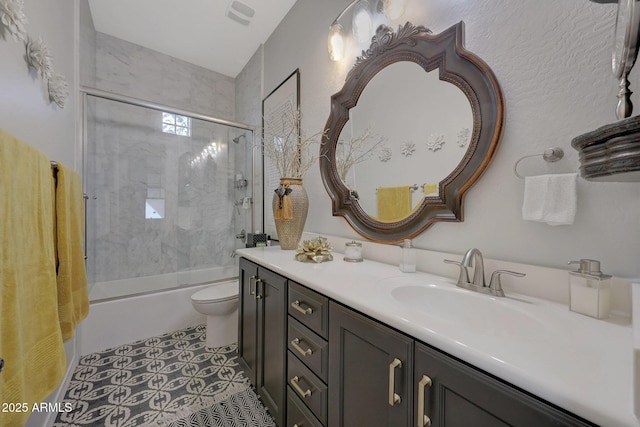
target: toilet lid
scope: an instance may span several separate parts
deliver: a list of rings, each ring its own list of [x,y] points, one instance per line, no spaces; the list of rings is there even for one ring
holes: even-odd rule
[[[214,285],[203,289],[193,294],[191,297],[192,301],[209,302],[219,301],[218,302],[234,299],[238,297],[239,287],[238,282],[228,282],[222,284]]]

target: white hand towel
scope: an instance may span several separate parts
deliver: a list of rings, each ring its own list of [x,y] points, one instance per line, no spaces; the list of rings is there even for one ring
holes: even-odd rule
[[[569,174],[562,174],[531,176],[525,177],[524,198],[522,209],[523,220],[544,222],[550,225],[565,225],[572,224],[575,217],[577,200],[576,183],[577,173],[571,173]]]

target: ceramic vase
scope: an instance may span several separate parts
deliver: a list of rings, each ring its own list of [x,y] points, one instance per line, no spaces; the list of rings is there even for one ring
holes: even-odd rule
[[[303,185],[302,179],[294,178],[281,178],[279,187],[275,191],[272,205],[276,230],[281,249],[286,250],[297,249],[298,245],[300,241],[306,220],[308,211],[308,197]]]

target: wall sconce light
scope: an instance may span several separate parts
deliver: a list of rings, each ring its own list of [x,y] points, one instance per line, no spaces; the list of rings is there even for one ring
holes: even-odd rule
[[[355,4],[352,16],[352,30],[355,41],[360,45],[370,42],[373,32],[373,18],[370,10],[370,6],[367,0],[358,0]]]
[[[345,54],[346,46],[346,40],[345,42],[343,27],[336,20],[330,27],[328,38],[328,50],[331,61],[339,61],[343,59]]]
[[[348,4],[336,18],[331,25],[329,29],[328,40],[328,50],[331,61],[339,61],[344,58],[346,51],[346,38],[344,28],[339,22],[346,12],[353,9],[351,22],[352,26],[352,31],[354,39],[358,45],[368,45],[374,32],[373,23],[372,9],[368,0],[354,0]],[[407,0],[373,0],[377,1],[375,10],[379,13],[384,13],[389,20],[394,20],[400,17],[405,11]]]
[[[387,17],[391,20],[395,20],[404,14],[406,6],[407,0],[378,0],[378,10],[382,9]]]

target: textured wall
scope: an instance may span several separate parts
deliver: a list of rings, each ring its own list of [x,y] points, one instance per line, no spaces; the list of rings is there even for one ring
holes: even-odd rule
[[[23,42],[16,42],[10,37],[4,39],[0,35],[0,123],[0,127],[41,150],[53,160],[59,161],[74,168],[76,157],[75,143],[76,135],[74,126],[76,109],[74,95],[76,85],[75,52],[75,2],[69,1],[59,4],[40,0],[25,2],[24,11],[28,21],[27,32],[33,37],[41,36],[47,44],[53,57],[54,69],[65,77],[69,86],[70,95],[63,109],[49,103],[47,87],[33,70],[29,69],[24,59],[25,47]]]
[[[521,221],[524,182],[513,176],[513,165],[521,156],[541,152],[548,146],[561,146],[567,155],[562,161],[549,166],[539,159],[530,159],[522,164],[522,174],[558,173],[576,171],[578,167],[577,153],[569,146],[572,138],[615,120],[617,84],[610,71],[610,49],[614,25],[615,5],[593,3],[587,0],[456,0],[409,1],[409,7],[402,19],[427,26],[437,34],[460,20],[465,22],[467,48],[484,59],[494,71],[505,93],[507,119],[502,143],[490,168],[466,195],[464,223],[437,223],[416,239],[414,244],[421,248],[461,253],[471,247],[479,247],[487,257],[564,268],[567,261],[579,258],[601,259],[603,270],[622,276],[639,277],[640,234],[640,183],[592,183],[580,179],[578,185],[578,211],[574,225],[552,227],[544,224]],[[332,63],[328,58],[326,44],[328,26],[348,2],[341,0],[325,1],[299,0],[265,45],[265,93],[269,92],[296,67],[301,69],[301,99],[304,127],[310,132],[323,128],[329,113],[329,97],[340,89],[351,62]],[[316,168],[306,176],[305,185],[310,195],[310,209],[306,229],[310,231],[358,238],[343,218],[331,216],[331,205]],[[638,70],[633,70],[632,89],[639,85]],[[390,120],[398,113],[391,111]]]
[[[77,85],[75,46],[76,40],[75,1],[53,2],[43,0],[25,1],[24,12],[28,20],[27,33],[35,37],[42,36],[53,55],[54,69],[65,76],[69,87],[70,96],[63,109],[49,103],[46,87],[34,72],[30,72],[24,59],[25,51],[24,43],[0,37],[0,127],[45,153],[50,158],[78,170],[81,164],[75,160],[79,158],[80,151],[76,149],[76,134],[75,129],[76,107],[74,92]],[[75,337],[65,343],[66,365],[69,372],[73,372],[76,362],[77,341]],[[33,413],[27,422],[26,427],[39,427],[48,424],[51,413]],[[67,385],[63,382],[46,400],[50,403],[60,402],[61,398],[58,393],[64,394]],[[22,327],[15,324],[17,332]],[[28,173],[31,171],[16,171],[20,173]]]

